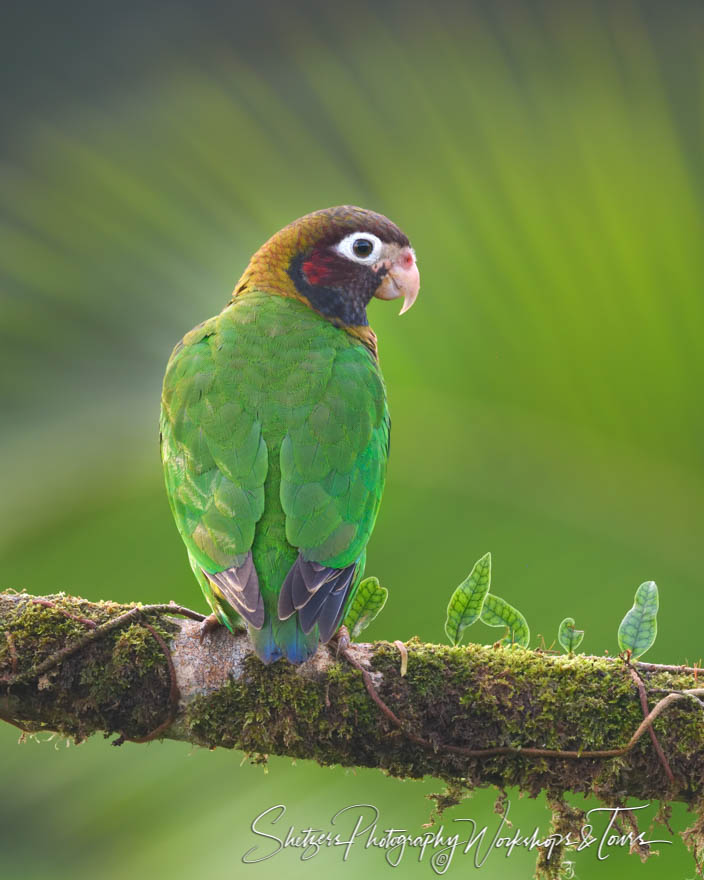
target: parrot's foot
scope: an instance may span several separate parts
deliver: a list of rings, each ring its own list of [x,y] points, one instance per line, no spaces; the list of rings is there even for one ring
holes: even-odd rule
[[[351,641],[351,637],[348,629],[343,623],[339,628],[331,640],[331,644],[335,647],[336,658],[343,654],[344,657],[346,650],[350,647]]]
[[[209,616],[204,619],[201,627],[199,640],[201,645],[202,644],[206,636],[214,630],[223,625],[217,616],[213,612]]]

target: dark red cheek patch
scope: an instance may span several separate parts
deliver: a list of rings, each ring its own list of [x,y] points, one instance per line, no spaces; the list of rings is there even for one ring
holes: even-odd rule
[[[329,286],[335,281],[340,273],[339,258],[335,255],[318,251],[314,251],[309,260],[303,262],[302,269],[308,283],[315,286]]]

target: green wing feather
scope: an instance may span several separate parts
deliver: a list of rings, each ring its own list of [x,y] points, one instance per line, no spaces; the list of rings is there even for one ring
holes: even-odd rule
[[[217,344],[217,322],[212,319],[190,332],[174,351],[167,367],[162,398],[161,441],[167,491],[177,526],[187,548],[192,567],[207,599],[216,612],[222,612],[223,604],[212,592],[212,587],[200,571],[217,572],[243,563],[253,543],[256,524],[264,511],[264,484],[267,472],[267,451],[260,422],[232,396],[225,373],[218,369],[213,351]],[[230,614],[231,622],[238,622],[237,616]]]

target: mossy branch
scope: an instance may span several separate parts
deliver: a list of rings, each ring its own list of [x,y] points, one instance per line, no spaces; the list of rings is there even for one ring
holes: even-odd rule
[[[621,803],[625,797],[700,802],[704,795],[704,719],[696,670],[582,655],[554,656],[524,649],[473,645],[451,647],[418,642],[354,644],[336,656],[334,649],[321,648],[313,659],[298,669],[282,661],[266,667],[253,655],[246,634],[234,636],[222,629],[208,635],[201,646],[200,631],[199,615],[177,606],[141,606],[91,602],[61,595],[42,597],[0,592],[0,718],[28,731],[50,730],[80,740],[98,731],[139,742],[159,737],[242,750],[258,758],[269,753],[311,759],[323,764],[376,767],[396,776],[418,778],[429,774],[463,786],[515,786],[533,795],[545,789],[552,799],[569,792],[593,793],[608,803]]]

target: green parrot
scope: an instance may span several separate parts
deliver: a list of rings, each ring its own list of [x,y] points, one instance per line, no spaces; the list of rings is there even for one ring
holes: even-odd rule
[[[385,388],[378,361],[376,337],[368,323],[366,309],[373,296],[385,300],[403,297],[402,313],[411,307],[419,290],[419,276],[414,253],[405,234],[385,216],[354,206],[340,206],[308,214],[279,231],[255,253],[223,311],[188,332],[172,353],[164,379],[161,413],[161,453],[170,505],[196,578],[212,611],[204,629],[220,623],[232,631],[246,624],[255,652],[266,664],[284,657],[294,665],[304,662],[335,634],[362,578],[368,541],[375,523],[384,486],[390,427]]]

